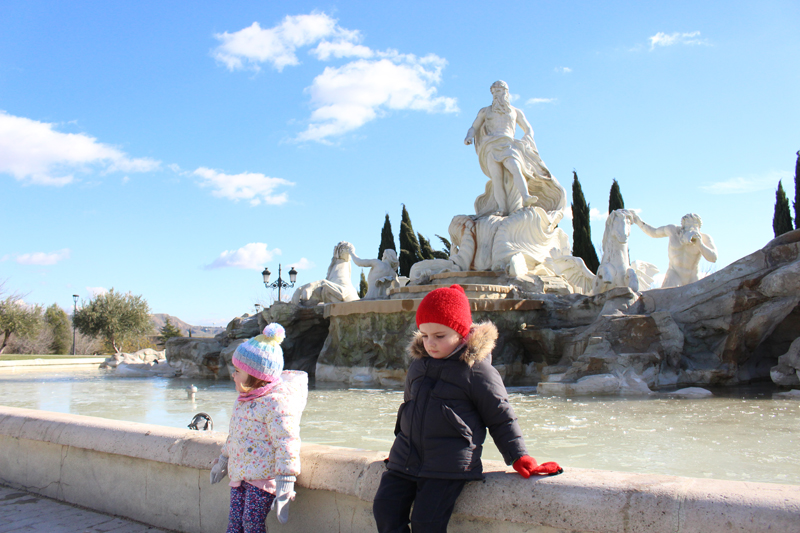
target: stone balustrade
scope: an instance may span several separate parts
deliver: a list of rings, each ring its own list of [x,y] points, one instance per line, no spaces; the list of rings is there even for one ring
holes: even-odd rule
[[[209,469],[224,439],[225,433],[190,431],[159,426],[0,406],[0,483],[92,509],[187,533],[225,531],[229,493],[226,484],[209,485]],[[592,533],[650,532],[711,533],[723,532],[800,531],[800,486],[723,481],[569,468],[560,476],[525,480],[500,463],[486,461],[486,481],[469,483],[457,503],[450,530],[462,532]],[[271,513],[267,524],[275,531],[298,532],[375,532],[370,504],[382,474],[384,453],[307,444],[302,449],[303,472],[297,481],[297,499],[291,506],[289,524],[278,525]]]

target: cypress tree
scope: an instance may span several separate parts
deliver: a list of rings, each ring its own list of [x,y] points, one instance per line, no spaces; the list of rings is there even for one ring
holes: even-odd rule
[[[800,151],[798,151],[797,154],[794,183],[795,189],[795,198],[793,203],[794,213],[795,213],[794,224],[795,229],[800,229]]]
[[[610,190],[609,199],[609,205],[608,212],[609,214],[618,209],[624,209],[624,203],[617,180],[613,178],[613,182]]]
[[[422,234],[418,233],[419,243],[420,241],[421,254],[423,259],[449,259],[449,253],[444,253],[443,251],[435,250],[432,247],[430,240],[426,239]]]
[[[385,216],[385,221],[381,233],[381,240],[378,252],[377,258],[382,260],[383,252],[387,249],[391,249],[397,251],[388,213]]]
[[[441,251],[447,256],[444,258],[449,258],[451,249],[451,243],[448,239],[437,234],[434,235],[441,241],[443,247]]]
[[[358,293],[359,298],[364,298],[368,290],[368,283],[364,274],[363,269],[361,272]]]
[[[773,220],[773,227],[775,238],[793,229],[788,199],[782,186],[781,180],[776,193],[776,199]]]
[[[159,331],[161,338],[162,342],[165,342],[169,339],[175,337],[183,337],[181,329],[173,324],[172,323],[169,317],[167,317],[164,324]]]
[[[588,269],[596,274],[599,263],[597,254],[591,239],[590,214],[590,206],[586,203],[576,171],[573,171],[574,178],[572,186],[573,198],[572,208],[573,216],[573,248],[572,255],[583,259]]]
[[[426,260],[434,259],[434,252],[431,245],[430,241],[424,237],[421,233],[417,233],[418,239],[420,245],[421,259]]]
[[[422,259],[420,245],[413,229],[409,215],[403,203],[400,233],[399,238],[400,245],[399,262],[400,275],[408,277],[410,273],[411,266]]]

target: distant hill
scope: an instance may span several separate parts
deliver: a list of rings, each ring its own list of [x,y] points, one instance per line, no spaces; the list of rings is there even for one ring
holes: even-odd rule
[[[183,335],[187,337],[189,336],[188,332],[191,331],[191,337],[213,337],[226,330],[224,327],[193,326],[174,316],[166,314],[152,314],[151,319],[157,333],[165,324],[168,317],[171,324],[180,329]]]

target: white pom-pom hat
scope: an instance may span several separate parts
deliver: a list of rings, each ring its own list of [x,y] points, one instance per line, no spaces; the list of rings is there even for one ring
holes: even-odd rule
[[[262,334],[250,339],[236,348],[232,358],[233,365],[240,370],[259,379],[270,382],[276,380],[283,370],[284,363],[283,354],[280,344],[285,339],[285,330],[279,323],[271,323],[265,327]]]

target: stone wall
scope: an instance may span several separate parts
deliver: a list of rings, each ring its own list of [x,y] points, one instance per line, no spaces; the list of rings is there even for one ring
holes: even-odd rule
[[[154,526],[189,533],[225,531],[230,490],[226,483],[209,485],[209,469],[226,435],[218,432],[199,432],[66,414],[0,407],[0,480],[2,484],[103,512],[137,520]],[[457,502],[450,529],[466,533],[613,533],[639,531],[658,533],[721,533],[725,532],[800,531],[800,486],[722,481],[571,468],[564,463],[565,473],[554,477],[525,480],[501,463],[486,461],[486,481],[468,483]],[[301,450],[302,472],[296,484],[297,500],[290,505],[289,522],[279,526],[271,512],[266,523],[273,532],[364,533],[377,530],[371,512],[372,499],[384,470],[385,453],[305,444]]]
[[[636,299],[634,293],[627,289],[595,296],[538,294],[527,294],[525,299],[471,299],[470,303],[474,322],[491,321],[498,327],[499,337],[493,353],[493,362],[509,385],[534,385],[540,381],[542,368],[559,363],[565,354],[575,350],[575,336],[595,321],[600,314],[624,307]],[[317,368],[321,380],[387,385],[402,384],[402,375],[409,363],[406,348],[416,328],[415,313],[421,299],[398,299],[394,300],[348,302],[324,306],[326,316],[330,321],[328,336],[319,356]]]

